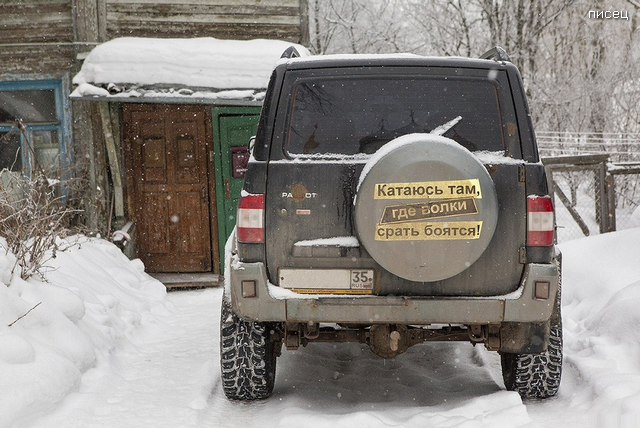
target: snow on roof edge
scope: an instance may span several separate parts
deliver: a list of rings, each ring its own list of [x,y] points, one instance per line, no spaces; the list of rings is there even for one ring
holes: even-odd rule
[[[140,96],[141,89],[148,96],[166,96],[166,91],[190,93],[197,93],[202,97],[230,99],[252,99],[266,88],[272,71],[285,49],[294,46],[302,56],[310,55],[308,50],[301,45],[279,40],[256,39],[243,41],[217,39],[210,37],[187,39],[168,39],[124,37],[106,42],[94,48],[86,58],[79,73],[73,79],[73,83],[78,86],[72,93],[72,98],[89,97]],[[240,91],[230,98],[230,91]],[[255,92],[250,96],[246,94],[248,90]],[[115,92],[112,87],[121,87]],[[164,87],[160,91],[157,86]]]
[[[95,86],[84,82],[69,95],[70,99],[81,100],[97,100],[107,98],[115,102],[125,102],[129,101],[142,102],[181,102],[196,103],[225,102],[240,103],[244,105],[261,105],[267,92],[263,90],[220,90],[194,89],[182,87],[157,88],[151,87],[119,87],[114,90],[112,85]]]

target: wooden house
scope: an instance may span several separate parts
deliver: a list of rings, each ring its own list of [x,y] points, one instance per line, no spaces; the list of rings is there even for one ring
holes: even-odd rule
[[[234,224],[236,199],[242,182],[242,163],[247,157],[246,146],[256,127],[266,81],[254,87],[214,87],[205,83],[156,82],[149,85],[123,81],[85,81],[79,86],[72,83],[75,75],[87,75],[82,68],[85,59],[97,48],[113,43],[151,40],[161,44],[197,38],[203,41],[269,39],[305,45],[308,37],[306,0],[6,0],[0,3],[0,167],[28,173],[37,164],[63,180],[79,176],[86,181],[84,204],[86,226],[109,236],[121,229],[115,236],[131,257],[140,257],[150,272],[221,274],[223,245]],[[27,132],[18,132],[15,119],[21,119]],[[131,50],[125,45],[122,54]],[[115,62],[117,51],[111,50]]]

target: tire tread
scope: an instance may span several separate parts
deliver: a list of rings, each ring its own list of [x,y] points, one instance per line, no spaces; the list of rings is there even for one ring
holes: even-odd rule
[[[274,385],[275,379],[276,357],[273,344],[270,339],[271,326],[267,323],[247,321],[239,318],[232,312],[228,301],[223,297],[220,338],[220,360],[222,384],[225,395],[232,400],[255,400],[266,399],[271,395]]]

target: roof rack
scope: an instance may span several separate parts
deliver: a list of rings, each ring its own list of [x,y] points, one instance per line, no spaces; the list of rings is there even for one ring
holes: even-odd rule
[[[481,59],[485,59],[497,61],[506,61],[511,62],[510,58],[506,51],[500,46],[496,46],[489,50],[479,57]]]
[[[285,50],[281,56],[281,58],[296,58],[300,57],[300,55],[296,48],[293,46],[291,46]]]

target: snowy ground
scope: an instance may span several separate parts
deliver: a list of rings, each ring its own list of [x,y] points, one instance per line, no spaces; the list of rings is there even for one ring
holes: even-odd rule
[[[564,281],[565,365],[560,395],[552,400],[522,402],[518,395],[504,390],[497,355],[465,343],[419,345],[393,360],[381,360],[362,345],[315,344],[298,351],[285,351],[279,360],[275,392],[269,401],[249,403],[227,402],[220,387],[218,356],[218,323],[221,289],[164,293],[162,286],[143,273],[139,262],[130,262],[106,241],[85,242],[53,259],[48,285],[31,278],[27,283],[11,276],[12,257],[0,255],[0,280],[10,287],[0,286],[0,427],[145,427],[394,427],[637,427],[640,417],[640,295],[640,228],[563,243]],[[7,326],[39,302],[43,303],[12,326]]]

